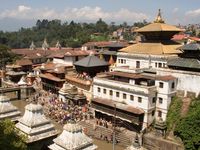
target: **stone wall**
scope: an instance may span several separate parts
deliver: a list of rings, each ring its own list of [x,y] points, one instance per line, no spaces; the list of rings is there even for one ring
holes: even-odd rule
[[[184,147],[181,145],[177,143],[171,142],[173,141],[166,140],[161,138],[148,135],[144,135],[143,140],[143,146],[148,149],[153,150],[184,150]]]

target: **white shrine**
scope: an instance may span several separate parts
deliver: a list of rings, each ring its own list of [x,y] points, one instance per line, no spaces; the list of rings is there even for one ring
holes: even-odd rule
[[[21,132],[21,133],[26,135],[27,136],[27,140],[26,143],[31,143],[55,136],[56,136],[58,132],[57,131],[52,123],[47,119],[43,113],[42,105],[30,103],[25,108],[25,112],[23,117],[18,120],[20,121],[16,124],[16,128],[18,128]]]
[[[51,145],[48,147],[52,150],[96,150],[97,148],[97,146],[92,143],[93,141],[93,140],[86,136],[82,131],[82,127],[79,125],[73,122],[67,124],[62,128],[64,129],[62,133],[55,139],[53,140],[54,142],[55,143]]]
[[[10,103],[10,98],[8,98],[8,97],[4,95],[0,95],[0,120],[8,118],[12,120],[12,121],[16,121],[18,120],[20,116],[20,112],[14,105]]]

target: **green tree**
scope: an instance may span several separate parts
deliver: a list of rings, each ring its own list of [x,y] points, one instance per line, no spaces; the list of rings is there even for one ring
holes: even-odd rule
[[[188,114],[187,113],[186,117],[182,118],[178,124],[177,124],[174,132],[175,134],[176,135],[181,138],[184,144],[185,148],[185,149],[190,150],[200,150],[200,98],[198,98],[193,100],[190,106]]]
[[[5,121],[0,121],[0,148],[4,150],[25,150],[27,149],[27,145],[23,142],[25,139],[25,137],[21,136],[19,136],[18,132],[15,128],[15,126],[13,122],[9,120],[3,120]]]
[[[0,67],[3,67],[7,64],[12,62],[17,59],[17,56],[13,53],[11,52],[10,48],[7,47],[7,46],[0,44]]]

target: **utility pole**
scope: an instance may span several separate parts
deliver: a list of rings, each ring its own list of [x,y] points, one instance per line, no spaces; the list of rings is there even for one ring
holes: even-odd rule
[[[116,137],[115,139],[115,133],[116,119],[116,104],[114,104],[114,117],[113,130],[113,150],[115,150],[115,145],[116,139],[115,141]]]

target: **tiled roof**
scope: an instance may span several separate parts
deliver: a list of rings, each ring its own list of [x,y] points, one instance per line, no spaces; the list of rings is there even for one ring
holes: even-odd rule
[[[66,75],[65,78],[67,81],[71,81],[79,83],[84,85],[89,86],[92,84],[92,81],[80,79],[80,78],[75,77],[75,74],[74,76],[72,75]]]
[[[102,60],[99,58],[93,55],[90,55],[74,63],[75,66],[91,67],[106,66],[110,65],[106,62],[107,61]]]
[[[118,42],[114,41],[101,41],[99,42],[88,42],[83,45],[84,46],[88,46],[89,48],[89,46],[104,47],[124,47],[128,46],[128,42],[124,41],[116,41]]]
[[[169,75],[165,76],[157,76],[156,78],[157,80],[166,81],[174,80],[177,79],[173,76]]]
[[[177,43],[171,41],[171,42],[166,43],[164,42],[155,42],[149,43],[151,42],[147,43],[147,42],[142,43],[138,43],[127,47],[120,50],[118,51],[123,52],[137,54],[148,54],[157,55],[172,54],[176,54],[181,53],[181,51],[176,49],[182,45]]]
[[[40,77],[43,78],[44,78],[58,82],[66,81],[64,80],[66,79],[61,79],[57,77],[52,75],[53,74],[47,73],[43,74],[40,74]]]
[[[16,63],[15,64],[20,66],[31,65],[33,64],[31,60],[27,59],[19,59],[21,60],[16,60]]]
[[[165,32],[169,31],[172,32],[170,31],[176,32],[180,32],[185,30],[178,28],[174,26],[163,23],[152,23],[150,24],[149,24],[143,27],[136,30],[136,32],[140,32],[138,33],[145,32]]]
[[[94,98],[93,100],[92,98],[92,101],[105,105],[110,106],[114,108],[116,104],[116,108],[124,111],[130,112],[135,114],[139,114],[139,115],[144,113],[145,112],[141,109],[125,104],[124,104],[117,102],[114,101],[109,99],[98,98]]]
[[[174,66],[178,67],[191,68],[200,69],[200,61],[198,59],[186,58],[176,58],[174,59],[169,59],[167,63],[168,66]]]
[[[180,47],[177,49],[180,49],[184,51],[185,50],[196,50],[194,51],[199,50],[200,50],[200,44],[198,43],[189,43],[191,44],[187,44]]]

